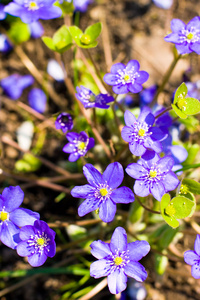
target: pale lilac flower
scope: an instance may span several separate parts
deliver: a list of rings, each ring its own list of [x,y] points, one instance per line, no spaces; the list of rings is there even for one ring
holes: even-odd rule
[[[73,127],[73,121],[72,116],[68,113],[64,112],[60,114],[59,114],[55,122],[55,125],[56,129],[61,129],[65,134],[69,129],[70,131]]]
[[[184,253],[184,261],[188,264],[192,266],[191,268],[191,272],[192,276],[196,279],[200,279],[200,235],[198,234],[197,234],[194,245],[194,252],[193,250],[189,250]]]
[[[116,203],[129,203],[134,201],[134,195],[130,188],[124,186],[117,188],[122,183],[124,176],[124,172],[122,167],[120,163],[115,162],[110,164],[109,164],[102,175],[92,164],[86,164],[83,168],[83,172],[88,181],[88,184],[81,186],[76,186],[72,189],[71,194],[73,197],[82,198],[86,198],[86,200],[79,206],[78,211],[79,216],[83,216],[87,214],[92,211],[99,209],[99,217],[105,222],[111,222],[114,218],[116,211]]]
[[[143,282],[147,277],[147,273],[143,265],[137,262],[147,255],[150,250],[150,246],[148,242],[144,241],[138,241],[127,243],[127,235],[125,229],[121,227],[117,227],[112,235],[110,243],[106,243],[100,240],[93,242],[90,246],[92,255],[99,260],[92,263],[90,267],[90,275],[95,278],[100,278],[106,276],[108,277],[108,288],[112,294],[117,294],[121,292],[126,289],[127,283],[127,276],[134,278],[136,281]]]
[[[52,257],[56,254],[55,234],[56,234],[53,230],[49,228],[48,224],[45,222],[40,220],[36,220],[33,226],[29,225],[22,227],[20,231],[19,236],[21,240],[17,246],[17,251],[18,255],[23,257],[27,257],[30,265],[34,267],[38,267],[44,264],[48,257]]]

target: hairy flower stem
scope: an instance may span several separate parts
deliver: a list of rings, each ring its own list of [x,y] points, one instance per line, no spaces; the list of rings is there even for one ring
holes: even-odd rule
[[[157,98],[158,96],[163,90],[167,82],[168,82],[171,75],[177,63],[181,57],[181,54],[177,55],[179,56],[174,57],[174,59],[171,64],[169,68],[164,76],[163,80],[156,93],[152,102],[151,101],[151,106],[152,106],[157,102]]]
[[[154,214],[162,214],[158,211],[155,211],[147,207],[141,202],[139,198],[135,196],[135,198],[144,209]]]
[[[167,108],[155,117],[155,119],[157,119],[164,114],[172,109],[172,107],[170,106]]]

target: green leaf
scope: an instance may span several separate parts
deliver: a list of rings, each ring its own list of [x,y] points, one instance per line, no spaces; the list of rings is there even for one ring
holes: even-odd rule
[[[200,193],[200,183],[196,182],[195,180],[189,179],[183,179],[182,184],[183,185],[187,187],[189,192],[193,193],[197,195],[199,195]],[[181,192],[181,189],[180,190]]]
[[[175,113],[182,119],[186,119],[187,117],[187,115],[175,105],[173,104],[171,105]]]
[[[168,258],[165,256],[159,254],[155,254],[155,267],[157,274],[162,275],[163,275],[165,271],[168,264]]]
[[[95,41],[97,39],[101,32],[102,28],[102,24],[100,22],[95,24],[94,24],[90,26],[85,30],[84,34],[86,34],[90,36],[91,40],[91,42]]]
[[[22,159],[17,161],[15,164],[15,168],[17,171],[24,172],[33,172],[39,169],[41,165],[41,163],[39,159],[34,156],[30,153],[25,153]]]
[[[56,49],[53,42],[53,39],[49,37],[45,36],[43,37],[42,38],[42,39],[46,46],[50,49],[54,51],[56,51]]]
[[[16,21],[18,22],[12,22],[10,30],[8,31],[8,35],[11,40],[16,44],[20,44],[29,40],[31,35],[30,32],[30,30],[27,24],[20,22]]]
[[[80,39],[83,34],[82,30],[80,29],[76,26],[71,26],[70,25],[69,30],[75,42],[78,44],[80,43]]]
[[[177,196],[171,200],[169,205],[165,208],[166,213],[168,210],[173,211],[173,215],[172,216],[176,219],[180,219],[188,217],[191,213],[193,208],[195,205],[195,203],[189,199],[183,196]]]
[[[198,153],[200,149],[200,146],[197,144],[186,143],[185,145],[184,145],[188,153],[188,156],[186,160],[182,163],[183,167],[186,165],[188,165],[193,164],[193,163],[195,160],[196,156]]]
[[[173,228],[175,228],[179,226],[179,222],[171,215],[170,217],[168,214],[166,214],[165,210],[168,205],[169,205],[170,201],[170,199],[171,199],[169,194],[164,194],[162,198],[160,203],[161,207],[161,214],[164,219],[168,225],[169,225]],[[169,214],[169,209],[168,212]]]
[[[185,110],[184,108],[184,113],[188,115],[194,115],[199,113],[200,111],[200,101],[197,99],[188,97],[188,98],[185,99],[187,103]]]
[[[174,98],[174,102],[172,103],[176,104],[179,100],[181,98],[185,98],[187,94],[188,89],[187,88],[186,84],[184,82],[177,88]]]
[[[69,49],[72,45],[73,40],[71,35],[66,25],[64,25],[60,28],[59,28],[53,36],[53,43],[57,51],[63,50],[62,51]]]

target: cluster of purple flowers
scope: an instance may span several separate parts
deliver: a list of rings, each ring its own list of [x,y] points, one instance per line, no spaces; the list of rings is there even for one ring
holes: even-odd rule
[[[7,246],[17,251],[18,255],[23,257],[27,256],[29,264],[34,267],[41,266],[46,261],[47,257],[52,257],[55,255],[56,247],[54,239],[55,239],[55,233],[44,221],[40,220],[40,216],[39,214],[28,209],[22,208],[19,206],[23,203],[24,193],[19,186],[11,186],[6,188],[5,188],[0,196],[0,241]]]

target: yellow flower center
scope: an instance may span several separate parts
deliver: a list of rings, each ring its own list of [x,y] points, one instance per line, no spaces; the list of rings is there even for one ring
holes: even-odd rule
[[[7,213],[3,211],[1,211],[0,214],[0,220],[3,221],[7,220],[8,218],[8,213]]]
[[[81,40],[81,43],[86,45],[90,44],[91,40],[91,37],[87,34],[83,34],[81,37],[80,42]]]
[[[187,38],[188,40],[192,40],[194,36],[194,34],[190,32],[191,33],[187,34]]]
[[[36,2],[32,1],[31,1],[28,6],[29,10],[35,11],[36,10],[39,8]]]
[[[114,260],[115,265],[119,266],[123,261],[124,260],[120,257],[116,257]]]
[[[149,176],[152,178],[155,178],[157,175],[157,171],[155,170],[150,170]]]
[[[165,208],[165,213],[169,216],[173,216],[174,215],[176,211],[172,204],[171,204]]]
[[[85,148],[85,143],[84,142],[80,142],[78,145],[78,149],[80,150],[84,150]]]
[[[179,100],[178,100],[176,104],[180,110],[185,110],[187,103],[187,102],[183,96],[181,96]]]
[[[124,77],[124,80],[127,81],[131,78],[130,77],[127,73]]]
[[[37,244],[40,246],[43,246],[45,242],[46,241],[42,238],[38,238],[37,240]]]
[[[187,194],[189,191],[188,186],[183,184],[182,184],[180,188],[180,193],[183,194]]]
[[[138,136],[143,137],[145,134],[145,130],[141,128],[140,130],[139,128],[138,135]]]
[[[108,192],[106,188],[101,188],[99,191],[101,195],[101,196],[105,196],[109,193]]]

